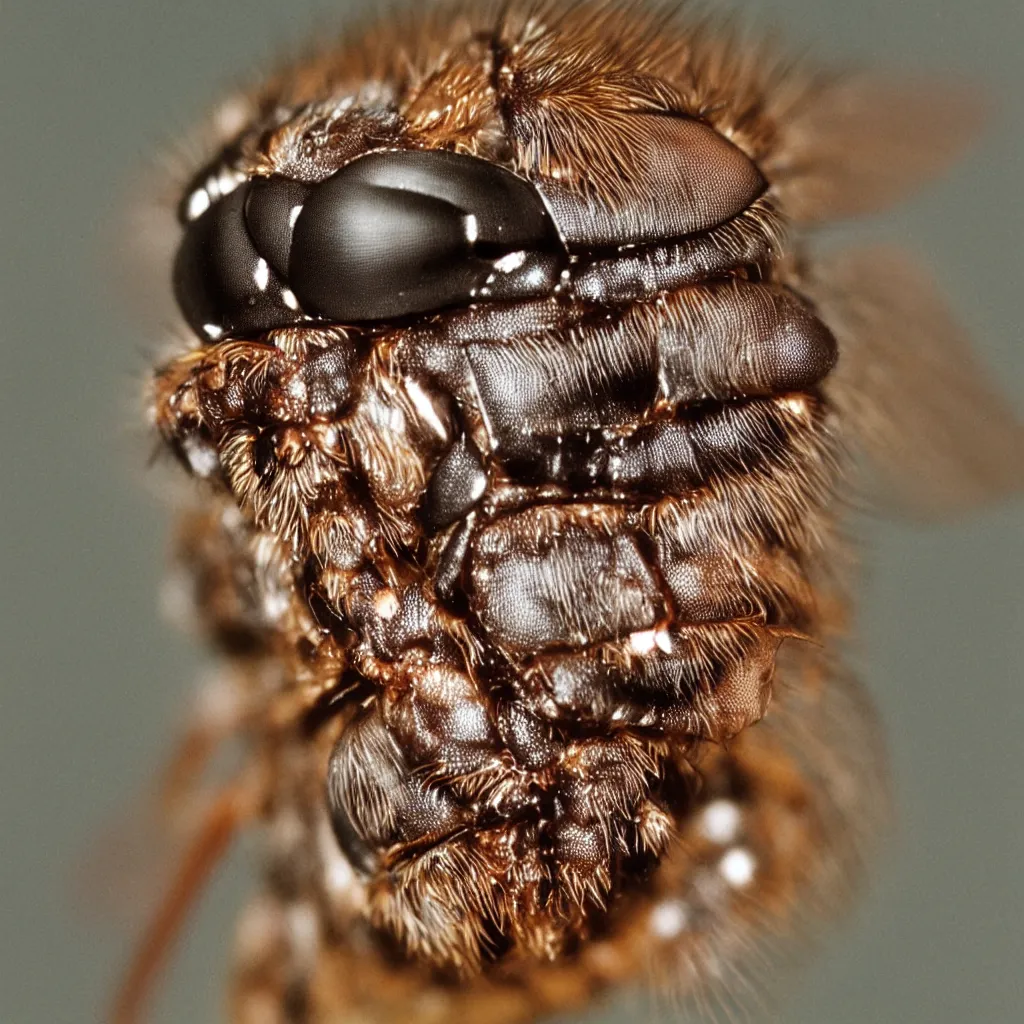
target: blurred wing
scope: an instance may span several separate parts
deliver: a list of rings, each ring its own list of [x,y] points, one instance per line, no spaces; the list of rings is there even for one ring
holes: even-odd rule
[[[932,284],[906,256],[882,247],[849,251],[819,262],[800,288],[818,305],[821,316],[838,338],[840,359],[827,388],[840,414],[848,442],[881,476],[883,493],[893,496],[900,510],[922,517],[950,514],[1024,489],[1024,425],[1011,406],[987,380],[967,338]]]
[[[789,977],[787,967],[803,958],[831,920],[848,907],[891,815],[887,762],[881,730],[871,703],[857,681],[821,650],[807,645],[785,645],[780,653],[770,711],[756,728],[748,729],[701,770],[705,785],[692,818],[681,827],[680,856],[666,866],[661,899],[651,910],[658,915],[667,906],[681,906],[686,926],[655,960],[662,987],[677,1011],[681,1003],[703,1021],[749,1019],[754,1009],[771,1012]]]
[[[858,216],[890,206],[945,170],[974,139],[985,122],[986,102],[980,90],[946,80],[904,79],[857,75],[830,81],[815,81],[800,96],[779,126],[781,134],[775,156],[766,166],[767,175],[792,221],[807,224]]]

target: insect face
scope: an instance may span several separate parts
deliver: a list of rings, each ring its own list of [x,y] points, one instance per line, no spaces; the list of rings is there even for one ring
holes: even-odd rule
[[[844,444],[859,428],[843,361],[859,366],[845,318],[799,240],[785,240],[830,185],[828,159],[816,163],[804,127],[834,97],[811,77],[787,78],[722,35],[607,4],[538,4],[426,18],[399,60],[387,36],[288,70],[250,100],[251,121],[185,188],[173,286],[196,346],[156,372],[152,408],[163,439],[207,485],[207,509],[190,520],[185,546],[203,615],[237,666],[240,732],[249,754],[231,813],[264,820],[271,836],[262,946],[243,924],[233,1017],[247,1023],[269,1005],[281,1020],[436,1019],[485,1005],[489,1020],[527,1020],[658,964],[691,996],[731,970],[739,950],[834,895],[885,800],[870,716],[845,682],[833,649],[844,620],[836,512]]]

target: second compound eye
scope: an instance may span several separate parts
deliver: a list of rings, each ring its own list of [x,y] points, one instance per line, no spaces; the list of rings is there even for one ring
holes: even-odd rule
[[[584,251],[608,247],[656,244],[710,230],[743,213],[768,187],[753,161],[734,144],[708,124],[684,116],[638,113],[628,115],[630,147],[616,177],[602,179],[596,188],[593,181],[571,183],[571,177],[537,176],[538,184],[570,250]]]
[[[244,212],[250,191],[249,182],[240,185],[188,222],[174,262],[173,279],[175,294],[183,316],[200,337],[207,341],[216,341],[226,335],[256,334],[298,322],[303,316],[289,301],[281,280],[256,246],[245,222]]]
[[[295,223],[288,268],[288,280],[305,311],[339,321],[361,321],[399,317],[489,298],[523,299],[549,293],[557,282],[560,268],[558,235],[541,198],[530,183],[484,160],[442,151],[391,151],[371,153],[356,160],[312,189]],[[510,254],[522,254],[522,259],[508,260]]]

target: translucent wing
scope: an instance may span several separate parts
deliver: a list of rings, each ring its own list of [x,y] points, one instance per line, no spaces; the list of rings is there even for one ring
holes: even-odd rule
[[[797,223],[817,223],[862,215],[884,209],[916,191],[920,184],[937,176],[958,158],[983,125],[986,104],[981,91],[946,80],[906,79],[876,75],[860,74],[812,83],[798,98],[781,123],[782,142],[764,168],[789,217]]]
[[[744,732],[727,750],[716,751],[701,770],[704,782],[700,801],[681,831],[680,853],[665,866],[660,899],[650,913],[662,915],[666,906],[685,907],[679,938],[654,951],[659,993],[667,993],[671,1019],[679,1019],[679,1008],[695,1010],[682,1019],[747,1020],[755,1005],[769,1010],[788,976],[787,963],[800,959],[823,928],[848,906],[864,875],[865,866],[891,817],[887,759],[881,729],[868,696],[848,670],[817,648],[788,643],[779,654],[771,710],[757,727]]]
[[[885,247],[849,251],[820,261],[801,288],[814,300],[839,341],[840,360],[828,386],[849,442],[881,474],[883,487],[902,509],[921,517],[955,513],[987,500],[1019,492],[1024,486],[1024,424],[1011,406],[987,380],[969,342],[936,289],[908,257]]]

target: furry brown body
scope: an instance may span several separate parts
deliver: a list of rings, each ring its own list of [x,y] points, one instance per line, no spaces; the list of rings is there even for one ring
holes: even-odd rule
[[[512,1022],[585,1002],[597,990],[655,968],[677,992],[698,997],[742,971],[749,949],[835,902],[849,884],[884,803],[883,770],[870,714],[838,667],[835,646],[846,625],[838,504],[846,449],[935,426],[971,448],[957,420],[927,415],[932,397],[885,405],[930,363],[901,368],[935,299],[904,267],[878,259],[809,264],[791,229],[879,204],[933,168],[955,144],[919,97],[878,110],[871,86],[789,70],[737,37],[611,5],[527,4],[468,12],[444,8],[284,71],[244,104],[244,123],[185,192],[183,253],[194,263],[233,202],[254,239],[260,294],[210,323],[204,284],[179,269],[179,296],[204,343],[157,371],[152,402],[157,429],[195,475],[207,479],[207,508],[188,519],[182,541],[201,617],[233,664],[233,715],[217,727],[242,736],[248,761],[210,829],[256,818],[267,825],[270,862],[264,889],[241,925],[232,1010],[236,1022],[475,1019]],[[541,199],[527,242],[485,248],[473,227],[464,263],[439,280],[437,309],[372,281],[337,300],[354,315],[324,313],[333,298],[299,257],[317,239],[301,218],[370,153],[408,155],[445,150],[460,157],[444,174],[519,189],[481,162],[528,182]],[[297,190],[283,259],[258,218],[269,188]],[[940,376],[958,359],[942,320],[925,339]],[[1013,482],[996,457],[976,471],[979,492]],[[932,437],[938,467],[962,476],[955,454]],[[894,332],[906,340],[902,356],[886,356]],[[212,739],[201,722],[190,751]],[[890,366],[875,394],[863,385]],[[376,270],[386,283],[400,255]]]

